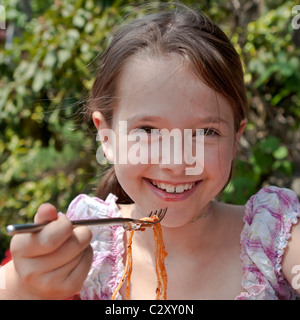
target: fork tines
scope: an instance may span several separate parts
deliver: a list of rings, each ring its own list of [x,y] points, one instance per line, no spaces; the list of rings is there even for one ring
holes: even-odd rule
[[[166,213],[168,208],[167,207],[165,208],[161,208],[158,212],[158,214],[156,209],[153,213],[153,211],[150,212],[149,217],[151,217],[155,215],[157,215],[157,216],[159,220],[156,222],[160,222],[164,217]]]

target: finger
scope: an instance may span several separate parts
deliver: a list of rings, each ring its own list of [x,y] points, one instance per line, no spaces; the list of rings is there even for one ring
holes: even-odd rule
[[[65,287],[69,287],[70,285],[74,286],[72,294],[74,294],[79,291],[81,290],[83,283],[87,276],[91,266],[93,259],[93,251],[91,246],[88,246],[79,257],[79,261],[78,262],[70,271],[68,275],[65,279],[63,283],[64,283]]]
[[[36,257],[31,259],[35,269],[39,270],[43,270],[43,273],[50,272],[63,266],[67,264],[71,261],[89,246],[92,237],[92,233],[88,227],[79,227],[74,229],[73,233],[57,250],[46,255]]]
[[[69,220],[65,215],[61,215],[58,219],[53,221],[48,224],[40,231],[35,233],[31,233],[15,235],[12,239],[11,246],[12,256],[19,256],[31,258],[45,255],[55,251],[72,235],[73,229],[72,223]]]
[[[87,227],[76,227],[73,232],[73,234],[55,253],[56,265],[60,264],[61,265],[68,263],[72,260],[88,247],[92,238],[92,234],[91,230]],[[51,263],[51,257],[49,263]]]
[[[57,212],[56,208],[52,205],[48,203],[43,203],[38,209],[36,214],[34,218],[34,222],[37,223],[43,223],[57,219]]]
[[[73,226],[70,220],[63,214],[58,217],[58,219],[51,222],[44,227],[40,232],[33,234],[33,237],[36,237],[35,241],[37,241],[39,247],[35,255],[43,255],[48,254],[57,250],[73,233]]]
[[[62,299],[72,295],[80,291],[83,283],[86,278],[90,268],[92,262],[93,256],[93,252],[91,246],[88,247],[67,264],[63,266],[48,273],[41,277],[39,282],[42,287],[47,289],[47,295],[50,295],[50,299]]]
[[[31,253],[27,256],[34,256],[36,247],[38,245],[38,241],[36,240],[37,234],[26,233],[26,234],[15,235],[12,239],[11,244],[11,250],[13,255],[19,253],[17,252],[21,251],[24,257],[27,253]],[[51,221],[57,219],[57,212],[55,207],[50,204],[46,203],[41,205],[38,209],[36,214],[34,218],[34,223],[42,223]]]

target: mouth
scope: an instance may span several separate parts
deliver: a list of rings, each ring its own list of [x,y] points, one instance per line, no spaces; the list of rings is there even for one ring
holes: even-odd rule
[[[155,180],[153,180],[149,179],[149,182],[154,186],[159,189],[163,190],[168,193],[182,193],[186,191],[191,189],[196,183],[197,181],[181,184],[171,184],[166,182],[162,182]]]
[[[169,201],[176,201],[183,200],[190,196],[196,189],[202,180],[192,181],[193,182],[177,183],[173,183],[144,178],[144,179],[153,192],[158,196],[164,200]]]

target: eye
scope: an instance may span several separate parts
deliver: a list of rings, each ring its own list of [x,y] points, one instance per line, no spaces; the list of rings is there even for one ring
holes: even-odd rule
[[[201,129],[196,129],[196,133],[195,131],[194,136],[203,135],[206,137],[207,136],[215,136],[219,135],[218,131],[212,128],[205,128]]]
[[[159,133],[159,129],[149,126],[143,126],[139,127],[133,130],[136,132],[140,132],[139,131],[149,134]]]
[[[207,136],[214,136],[218,135],[218,133],[215,129],[209,128],[205,128],[204,131],[204,135]]]

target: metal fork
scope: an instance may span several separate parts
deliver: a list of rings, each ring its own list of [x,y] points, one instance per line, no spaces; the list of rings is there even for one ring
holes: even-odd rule
[[[105,225],[111,226],[116,225],[122,225],[126,231],[133,230],[138,230],[145,227],[157,224],[163,219],[167,211],[167,207],[159,210],[151,211],[148,217],[152,217],[156,215],[159,219],[156,221],[146,221],[138,219],[126,218],[104,218],[100,219],[70,220],[74,227],[79,226]],[[23,224],[18,224],[8,225],[6,228],[6,233],[9,235],[13,235],[21,233],[28,233],[37,232],[43,229],[49,222],[38,224],[33,223]]]

